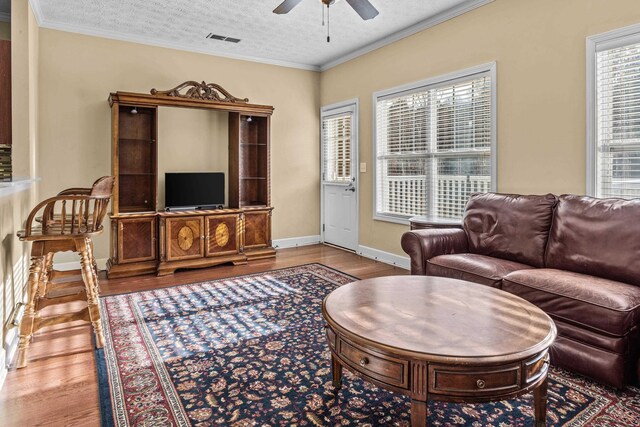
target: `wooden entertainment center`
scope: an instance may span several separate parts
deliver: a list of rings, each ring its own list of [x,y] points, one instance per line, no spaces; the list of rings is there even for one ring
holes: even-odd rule
[[[107,264],[108,277],[123,277],[154,273],[161,275],[172,274],[176,269],[204,267],[225,263],[244,264],[251,260],[276,256],[271,239],[270,158],[270,117],[274,111],[272,106],[249,104],[247,99],[236,98],[218,85],[188,81],[170,90],[164,91],[151,90],[150,94],[119,92],[111,93],[109,97],[112,119],[112,173],[115,178],[111,220],[111,254]],[[225,209],[177,211],[157,211],[158,162],[157,107],[173,107],[202,109],[228,112],[229,120],[227,192],[229,207]]]

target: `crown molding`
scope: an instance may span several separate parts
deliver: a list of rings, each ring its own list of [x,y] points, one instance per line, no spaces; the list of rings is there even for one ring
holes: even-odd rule
[[[348,54],[326,63],[320,66],[320,71],[324,71],[390,44],[430,28],[478,8],[494,1],[495,0],[469,0],[469,1],[456,6],[398,32],[394,33],[375,42],[358,49]]]
[[[11,14],[9,13],[4,12],[0,12],[0,22],[11,22]]]
[[[38,26],[42,26],[43,18],[43,14],[38,0],[28,0],[30,6],[35,16]]]
[[[238,55],[214,51],[202,48],[194,47],[181,43],[176,43],[160,41],[142,36],[135,36],[127,35],[111,31],[100,30],[86,26],[69,24],[46,20],[43,15],[40,7],[39,0],[29,0],[33,11],[39,26],[44,28],[98,37],[115,40],[160,47],[233,59],[286,67],[301,69],[309,71],[321,71],[318,65],[298,63],[245,55]]]
[[[246,55],[237,55],[213,51],[190,46],[180,43],[163,42],[140,36],[130,36],[108,31],[98,30],[86,27],[44,21],[39,27],[50,29],[81,34],[115,40],[166,48],[226,58],[253,62],[284,67],[301,69],[311,71],[320,71],[320,67],[316,65],[305,64],[292,62],[282,61]]]
[[[227,58],[312,71],[324,71],[390,44],[469,12],[494,1],[495,0],[470,0],[438,14],[434,16],[358,49],[346,55],[339,57],[324,64],[317,65],[275,60],[266,58],[246,55],[237,55],[194,47],[181,43],[164,42],[142,36],[132,36],[110,31],[99,30],[86,26],[69,24],[46,20],[43,15],[39,0],[28,0],[39,26],[45,28],[122,41],[197,53]]]

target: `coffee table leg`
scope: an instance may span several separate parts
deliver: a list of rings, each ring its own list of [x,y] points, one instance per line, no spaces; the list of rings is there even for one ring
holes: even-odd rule
[[[337,358],[332,354],[332,374],[333,386],[338,389],[340,389],[342,384],[342,366]]]
[[[535,427],[545,427],[546,425],[547,392],[548,381],[546,377],[545,380],[534,391],[534,405]]]
[[[411,400],[411,427],[427,427],[428,404],[426,401]]]

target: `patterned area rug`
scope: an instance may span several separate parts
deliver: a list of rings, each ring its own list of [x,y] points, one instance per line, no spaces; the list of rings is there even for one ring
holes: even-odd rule
[[[386,426],[410,426],[408,398],[375,387],[345,372],[342,388],[336,395],[331,385],[330,355],[324,335],[321,301],[330,291],[355,278],[318,264],[297,267],[216,281],[102,298],[101,302],[107,345],[98,354],[100,385],[105,394],[103,400],[103,424],[121,426]],[[549,385],[548,426],[640,426],[640,390],[632,388],[617,392],[560,369],[552,368]],[[533,424],[532,397],[528,395],[518,399],[488,404],[455,404],[429,402],[429,426],[529,426]]]

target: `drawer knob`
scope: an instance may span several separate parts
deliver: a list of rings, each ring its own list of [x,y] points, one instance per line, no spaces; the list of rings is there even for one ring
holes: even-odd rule
[[[364,357],[365,358],[360,359],[359,364],[363,367],[370,363],[369,362],[368,358]]]
[[[480,389],[481,389],[485,388],[486,384],[484,380],[480,379],[478,379],[476,383],[477,387]]]

